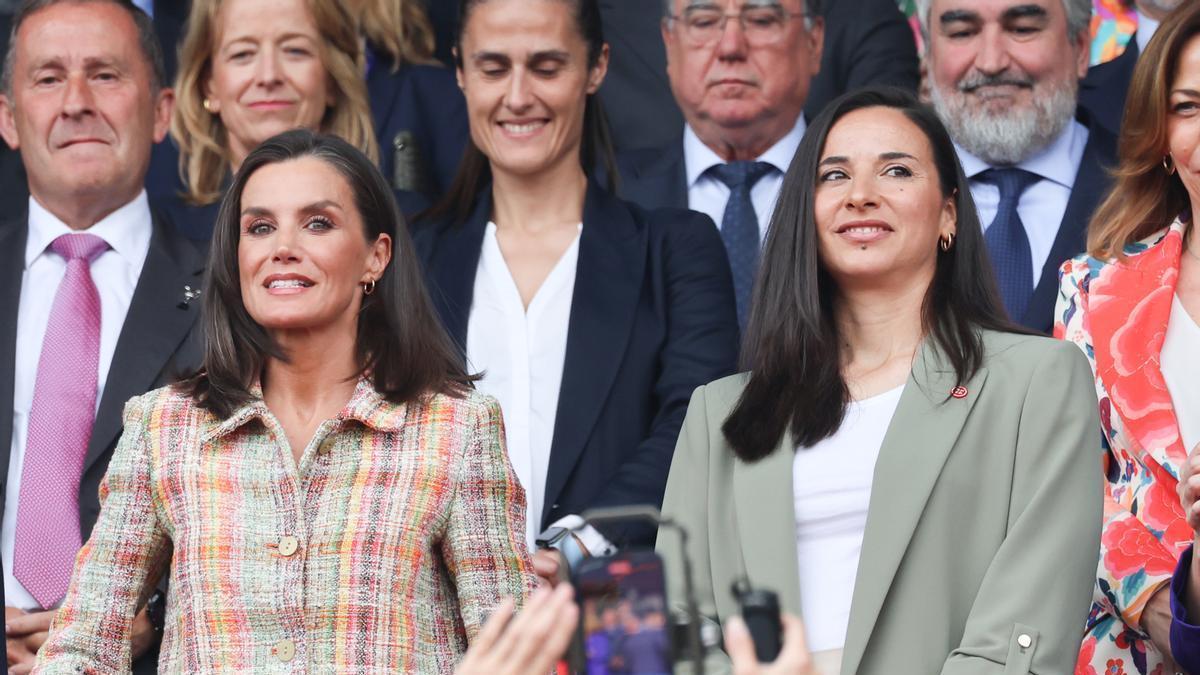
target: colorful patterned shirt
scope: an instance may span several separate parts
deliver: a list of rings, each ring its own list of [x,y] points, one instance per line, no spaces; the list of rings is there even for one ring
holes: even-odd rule
[[[129,672],[131,620],[169,564],[170,582],[159,669],[163,673],[250,671],[261,673],[344,672],[450,672],[492,607],[506,596],[521,599],[537,584],[524,543],[525,497],[505,455],[500,409],[494,399],[472,391],[461,398],[438,395],[408,405],[389,403],[363,378],[343,411],[319,426],[297,465],[282,426],[259,397],[221,421],[169,387],[132,399],[125,408],[125,430],[101,488],[102,513],[90,539],[80,551],[69,590],[34,672]]]

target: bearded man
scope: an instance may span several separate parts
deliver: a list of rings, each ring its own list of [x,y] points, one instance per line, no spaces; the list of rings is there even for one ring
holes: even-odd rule
[[[1044,334],[1051,332],[1060,264],[1085,249],[1087,223],[1109,184],[1105,169],[1115,163],[1116,141],[1112,133],[1092,123],[1086,112],[1077,109],[1078,81],[1087,74],[1092,0],[918,0],[918,14],[927,38],[929,90],[933,105],[951,133],[970,184],[1005,307],[1011,319]]]

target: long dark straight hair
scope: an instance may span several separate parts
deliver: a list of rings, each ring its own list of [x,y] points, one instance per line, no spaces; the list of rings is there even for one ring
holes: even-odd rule
[[[949,360],[959,382],[965,382],[980,368],[985,354],[980,329],[1024,332],[1005,317],[984,245],[982,231],[965,176],[948,133],[934,112],[904,91],[888,88],[869,88],[836,98],[809,126],[784,179],[766,241],[743,348],[743,367],[752,373],[739,401],[721,429],[737,455],[747,461],[755,461],[772,453],[789,427],[797,444],[808,447],[838,431],[851,396],[841,370],[841,341],[833,314],[837,288],[819,256],[814,197],[820,161],[829,131],[843,116],[862,108],[883,107],[899,110],[923,132],[931,146],[943,198],[953,198],[957,209],[956,238],[949,251],[938,253],[935,275],[923,302],[922,319],[928,339],[933,338]]]
[[[199,405],[223,419],[237,408],[253,399],[250,389],[259,377],[268,358],[287,360],[287,354],[260,324],[249,315],[242,300],[238,259],[242,193],[251,175],[265,166],[312,156],[336,170],[349,184],[364,226],[366,241],[373,242],[384,232],[392,237],[392,257],[377,281],[374,292],[364,298],[357,322],[356,358],[361,372],[370,376],[376,390],[393,402],[402,403],[433,393],[459,395],[469,389],[474,378],[468,375],[455,347],[441,325],[426,292],[410,237],[387,181],[367,156],[339,137],[295,129],[268,139],[247,156],[222,200],[213,236],[202,300],[203,363],[197,373],[179,384]]]
[[[491,182],[491,171],[488,159],[469,138],[468,143],[454,180],[445,195],[421,216],[420,220],[447,221],[455,224],[465,222],[472,212],[476,201]],[[607,186],[615,193],[619,180],[608,121],[602,106],[594,94],[589,94],[585,106],[580,161],[585,173],[590,176],[598,167],[603,169]],[[589,70],[597,64],[605,44],[599,7],[596,0],[555,0],[571,4],[579,33],[587,44],[587,65]],[[455,66],[461,71],[463,67],[462,39],[471,13],[477,6],[489,0],[460,0],[455,40]]]

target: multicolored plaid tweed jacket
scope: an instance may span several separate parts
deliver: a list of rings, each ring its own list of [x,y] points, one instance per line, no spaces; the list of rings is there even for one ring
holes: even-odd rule
[[[296,465],[281,425],[259,398],[220,421],[180,393],[165,387],[129,401],[124,412],[125,430],[101,488],[102,513],[90,539],[80,551],[70,588],[34,672],[129,672],[131,620],[170,563],[170,586],[159,668],[160,673],[450,672],[489,612],[504,596],[522,598],[537,584],[524,543],[525,497],[505,454],[500,408],[494,399],[472,391],[461,399],[438,395],[418,404],[398,405],[384,400],[364,378],[343,411],[320,426]]]

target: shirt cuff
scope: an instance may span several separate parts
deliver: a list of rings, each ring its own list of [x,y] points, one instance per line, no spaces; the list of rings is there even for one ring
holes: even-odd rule
[[[615,554],[618,550],[613,544],[591,525],[585,523],[581,516],[572,513],[552,523],[551,527],[561,527],[571,530],[572,534],[577,537],[589,556],[596,557],[609,556]]]
[[[1190,672],[1200,671],[1200,627],[1190,623],[1197,618],[1188,616],[1185,601],[1193,552],[1190,546],[1179,559],[1171,583],[1171,602],[1172,620],[1170,630],[1170,645],[1173,658],[1183,670]]]

